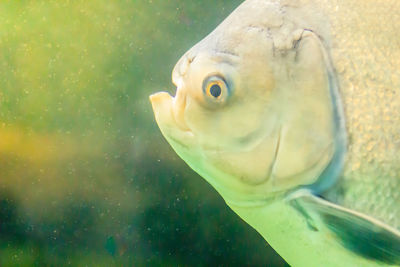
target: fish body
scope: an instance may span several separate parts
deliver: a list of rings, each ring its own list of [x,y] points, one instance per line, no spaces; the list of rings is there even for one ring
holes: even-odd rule
[[[177,153],[218,191],[231,209],[258,231],[291,266],[400,266],[400,26],[400,2],[393,1],[319,0],[246,0],[211,33],[187,52],[178,62],[173,72],[173,81],[177,87],[175,98],[164,92],[150,96],[155,116],[163,134]]]

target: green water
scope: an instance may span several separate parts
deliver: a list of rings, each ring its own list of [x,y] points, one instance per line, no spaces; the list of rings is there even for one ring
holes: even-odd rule
[[[181,161],[162,137],[154,120],[148,98],[149,94],[162,90],[175,91],[169,77],[174,64],[184,52],[208,33],[242,1],[193,0],[71,1],[5,1],[0,1],[0,266],[284,266],[283,261],[267,246],[262,238],[230,211],[216,192]]]

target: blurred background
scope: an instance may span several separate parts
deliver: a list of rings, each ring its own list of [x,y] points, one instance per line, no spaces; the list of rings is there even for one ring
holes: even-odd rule
[[[178,158],[163,138],[154,120],[148,97],[151,93],[162,90],[174,92],[170,77],[173,66],[183,53],[207,34],[239,4],[240,0],[160,0],[34,1],[5,1],[0,1],[0,266],[286,266],[283,262],[257,233],[231,211],[216,192]]]

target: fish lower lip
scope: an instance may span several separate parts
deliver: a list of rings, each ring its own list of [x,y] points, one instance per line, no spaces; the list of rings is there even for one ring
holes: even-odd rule
[[[162,128],[161,126],[168,126],[174,127],[176,123],[173,117],[172,106],[173,97],[168,93],[166,92],[160,92],[150,95],[149,99],[150,99],[156,120],[161,129]]]
[[[169,93],[165,92],[159,92],[149,96],[150,101],[152,105],[154,111],[156,112],[160,109],[158,116],[159,115],[164,117],[167,113],[167,109],[166,111],[164,107],[169,100],[169,105],[168,109],[170,110],[171,119],[176,126],[177,127],[182,131],[188,132],[190,129],[182,120],[177,118],[177,113],[179,113],[175,110],[177,109],[175,101],[176,101],[176,98],[172,97]]]
[[[155,93],[149,96],[150,101],[152,104],[160,101],[167,96],[172,97],[166,92],[158,92],[156,93]]]
[[[154,112],[158,112],[160,109],[165,108],[167,101],[172,101],[172,97],[169,93],[165,92],[157,92],[159,93],[155,93],[149,96],[149,99],[152,105]]]
[[[192,132],[186,125],[182,125],[182,123],[179,123],[176,118],[173,109],[173,104],[174,99],[169,93],[165,92],[157,92],[159,93],[151,94],[149,98],[152,105],[155,117],[158,124],[162,132],[171,133],[166,135],[174,135],[175,132],[179,136],[184,135],[185,137],[192,136]],[[175,138],[175,140],[179,140],[179,138]]]

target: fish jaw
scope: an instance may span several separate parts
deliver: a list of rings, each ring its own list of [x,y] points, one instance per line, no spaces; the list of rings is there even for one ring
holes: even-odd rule
[[[165,130],[169,130],[172,128],[174,128],[175,122],[173,118],[172,112],[172,108],[173,98],[169,93],[165,92],[157,92],[159,93],[152,94],[149,98],[152,105],[153,110],[156,121],[160,128],[160,129],[164,135]]]
[[[209,163],[210,153],[215,150],[206,150],[198,140],[198,136],[191,129],[187,127],[184,121],[177,122],[183,117],[180,113],[184,111],[184,107],[180,98],[179,87],[175,97],[166,92],[159,92],[149,96],[156,121],[163,135],[174,150],[187,164],[215,188],[228,203],[241,203],[240,206],[257,206],[265,203],[265,199],[276,198],[276,192],[270,192],[268,197],[265,196],[265,187],[268,186],[267,179],[259,185],[250,184],[223,169],[217,168],[219,167]],[[274,140],[276,136],[271,136],[271,138],[264,142],[264,146],[270,143],[269,140]],[[266,169],[269,170],[273,168],[267,166]]]
[[[176,105],[180,105],[182,101],[176,99],[178,96],[178,88],[176,97],[172,97],[168,92],[160,92],[153,94],[149,97],[153,110],[156,121],[163,135],[174,150],[187,164],[201,176],[205,178],[223,197],[234,195],[236,195],[235,191],[230,188],[226,188],[227,180],[231,179],[224,174],[214,168],[210,168],[207,164],[204,164],[204,156],[201,147],[198,142],[194,133],[187,127],[182,127],[185,122],[178,123],[176,119],[181,119],[182,115],[174,113],[181,112],[184,107],[176,107]],[[219,177],[222,182],[213,177]]]
[[[186,127],[182,123],[178,123],[175,115],[174,114],[174,110],[175,98],[166,92],[157,92],[159,93],[151,94],[149,98],[152,105],[153,110],[156,121],[163,135],[174,148],[179,147],[185,149],[187,149],[194,145],[194,137],[192,132]]]

